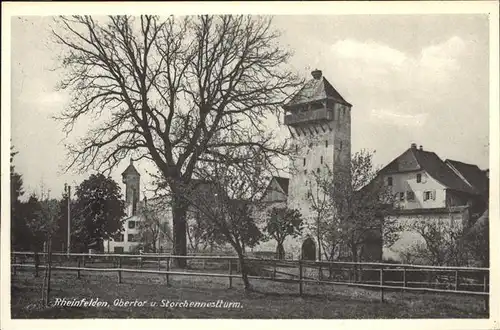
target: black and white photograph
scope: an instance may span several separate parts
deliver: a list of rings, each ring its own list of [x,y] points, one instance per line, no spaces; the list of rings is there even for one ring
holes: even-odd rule
[[[255,4],[191,3],[181,10],[182,4],[118,2],[104,6],[46,3],[2,4],[2,63],[2,318],[6,329],[14,328],[15,322],[70,319],[76,325],[87,320],[123,319],[338,320],[401,320],[405,329],[421,319],[452,320],[456,323],[438,323],[441,329],[492,329],[498,326],[498,307],[494,298],[495,239],[490,239],[490,215],[498,219],[498,5],[495,1],[450,3],[424,2],[353,4],[347,2]],[[352,323],[320,323],[330,329]]]

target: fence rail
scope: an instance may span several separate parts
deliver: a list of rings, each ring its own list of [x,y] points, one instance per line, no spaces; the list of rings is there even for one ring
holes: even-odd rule
[[[384,291],[431,292],[484,297],[484,308],[489,309],[489,268],[440,266],[363,262],[284,260],[246,257],[245,261],[248,267],[249,279],[291,283],[296,283],[300,294],[304,293],[304,284],[339,285],[380,290],[380,300],[384,301]],[[192,255],[182,256],[167,254],[125,254],[51,253],[53,264],[49,267],[53,270],[75,271],[79,279],[81,272],[117,272],[118,282],[122,284],[122,273],[136,273],[165,275],[168,285],[170,276],[226,277],[230,288],[234,278],[241,278],[240,265],[237,256],[225,256]],[[38,277],[38,270],[48,268],[42,257],[47,257],[47,253],[23,252],[11,252],[11,267],[14,273],[21,269],[34,269],[34,274]],[[192,262],[188,265],[189,270],[203,269],[204,271],[187,271],[182,269],[172,270],[172,260],[185,259]],[[205,271],[207,268],[221,272]],[[153,265],[154,269],[145,269]],[[129,267],[135,264],[136,268]]]

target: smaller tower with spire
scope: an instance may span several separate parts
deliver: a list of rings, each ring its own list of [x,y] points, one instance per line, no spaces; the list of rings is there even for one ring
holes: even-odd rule
[[[122,181],[125,185],[126,212],[128,216],[134,216],[137,212],[137,208],[139,200],[140,182],[140,175],[133,164],[133,161],[131,157],[129,166],[125,170],[122,174]]]

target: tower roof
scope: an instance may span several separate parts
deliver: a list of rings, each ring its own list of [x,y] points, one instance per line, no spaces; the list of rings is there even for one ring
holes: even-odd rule
[[[129,166],[126,168],[122,174],[122,176],[131,175],[136,175],[140,176],[139,172],[138,172],[133,164],[133,162],[131,158]]]
[[[330,83],[327,79],[322,76],[322,71],[317,69],[311,72],[313,79],[309,80],[305,84],[292,98],[288,103],[284,105],[285,109],[298,105],[305,104],[316,101],[319,101],[327,99],[331,99],[337,102],[347,105],[351,106],[351,104],[344,99],[339,93]]]

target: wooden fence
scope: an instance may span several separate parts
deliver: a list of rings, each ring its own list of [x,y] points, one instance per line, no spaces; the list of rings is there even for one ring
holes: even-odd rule
[[[250,279],[292,283],[297,283],[300,296],[304,293],[304,283],[328,285],[343,285],[380,290],[380,300],[384,301],[384,291],[429,292],[478,296],[484,297],[484,306],[487,311],[489,307],[489,268],[457,267],[359,262],[338,262],[266,259],[245,257]],[[171,276],[190,276],[227,278],[229,288],[233,285],[233,279],[242,277],[237,256],[214,256],[198,255],[178,256],[167,254],[114,254],[52,253],[53,262],[51,266],[52,270],[74,271],[79,279],[82,272],[116,272],[118,283],[122,283],[122,273],[164,274],[168,285]],[[11,257],[11,265],[14,275],[20,269],[33,269],[34,275],[38,276],[39,270],[47,267],[42,260],[46,253],[23,252],[12,252]],[[184,269],[176,269],[171,265],[174,259],[188,259],[188,271]]]

